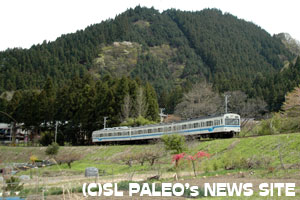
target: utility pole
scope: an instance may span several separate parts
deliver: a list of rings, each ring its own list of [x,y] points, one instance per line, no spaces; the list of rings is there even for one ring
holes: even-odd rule
[[[14,126],[13,122],[11,122],[10,129],[10,142],[12,145],[12,137],[13,133],[12,135],[13,130],[13,126]]]
[[[106,124],[107,120],[108,117],[104,117],[104,130],[106,128]]]
[[[226,114],[228,110],[227,111],[228,98],[229,97],[231,96],[229,95],[224,95],[225,97],[225,114]]]
[[[160,123],[162,123],[164,119],[164,117],[167,117],[167,115],[166,115],[162,112],[166,109],[164,108],[160,108],[160,115],[159,113],[160,119]]]
[[[58,121],[56,121],[55,130],[55,143],[57,143],[57,131],[58,125]]]

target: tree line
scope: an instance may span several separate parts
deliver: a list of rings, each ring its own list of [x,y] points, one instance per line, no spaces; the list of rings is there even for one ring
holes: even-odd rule
[[[20,123],[24,123],[23,127],[31,132],[31,140],[37,135],[41,135],[46,137],[50,140],[44,142],[48,144],[52,143],[56,121],[58,121],[58,143],[63,144],[67,142],[74,145],[90,143],[92,131],[103,128],[103,118],[108,116],[107,125],[111,127],[116,126],[130,118],[135,118],[142,117],[150,121],[155,122],[159,120],[157,99],[155,90],[149,83],[143,84],[141,80],[137,79],[134,80],[127,77],[117,78],[106,76],[99,80],[94,80],[91,76],[87,75],[81,78],[77,77],[73,78],[69,83],[61,87],[55,87],[51,78],[48,78],[44,86],[41,90],[19,90],[15,91],[11,99],[4,98],[0,98],[0,109],[8,114]],[[10,122],[10,119],[3,114],[0,119],[3,122]]]

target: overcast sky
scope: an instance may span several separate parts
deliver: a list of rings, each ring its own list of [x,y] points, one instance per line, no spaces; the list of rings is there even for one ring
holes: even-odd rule
[[[82,29],[92,24],[98,23],[109,18],[113,18],[118,14],[124,12],[128,8],[133,8],[138,5],[149,7],[153,7],[161,11],[172,8],[194,11],[206,8],[218,8],[224,12],[228,12],[238,17],[255,23],[267,31],[272,35],[275,33],[285,32],[290,33],[290,35],[300,41],[300,29],[299,25],[300,13],[300,0],[104,0],[106,1],[98,0],[0,0],[0,50],[16,47],[29,48],[34,44],[42,43],[44,40],[53,41],[62,34],[70,33]]]

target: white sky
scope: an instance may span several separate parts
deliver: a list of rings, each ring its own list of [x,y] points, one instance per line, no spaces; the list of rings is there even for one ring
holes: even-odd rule
[[[300,41],[300,29],[299,25],[300,13],[300,0],[104,0],[10,0],[0,0],[0,51],[9,48],[18,47],[29,48],[34,44],[42,43],[43,40],[52,41],[62,34],[70,33],[85,28],[89,25],[98,23],[109,18],[113,18],[118,14],[124,12],[128,8],[133,8],[138,5],[149,7],[153,7],[161,11],[171,8],[194,11],[206,8],[216,8],[220,9],[224,12],[228,12],[238,17],[255,23],[267,31],[272,35],[275,33],[286,32],[292,34],[290,35]]]

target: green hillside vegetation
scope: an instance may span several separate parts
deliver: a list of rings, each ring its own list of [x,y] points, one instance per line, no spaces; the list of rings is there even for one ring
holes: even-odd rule
[[[177,48],[173,48],[165,44],[158,46],[150,47],[144,50],[139,43],[122,41],[124,42],[114,42],[113,44],[102,47],[100,51],[101,52],[95,60],[93,66],[90,70],[90,73],[97,78],[105,75],[109,75],[114,77],[125,76],[130,76],[133,78],[138,77],[145,81],[149,81],[156,89],[156,91],[160,93],[164,90],[169,90],[176,85],[179,85],[185,80],[181,78],[185,65],[174,61],[177,55]]]
[[[296,55],[300,55],[300,42],[291,37],[292,36],[287,33],[280,33],[276,35],[275,36],[280,39],[285,46],[294,54]]]
[[[299,153],[300,139],[300,134],[288,134],[284,135],[264,136],[252,138],[237,138],[222,140],[216,140],[208,142],[188,142],[185,152],[188,155],[193,155],[199,151],[204,151],[210,154],[210,158],[203,158],[196,161],[197,170],[197,174],[210,175],[252,170],[257,172],[255,176],[272,177],[276,177],[289,176],[289,174],[294,174],[294,178],[299,167],[300,159]],[[135,145],[127,146],[127,145],[80,147],[61,147],[57,155],[80,154],[81,158],[73,163],[71,169],[65,164],[43,168],[40,173],[44,176],[54,176],[59,173],[62,168],[67,174],[83,174],[85,168],[93,166],[106,171],[107,174],[120,174],[133,172],[138,173],[146,173],[160,169],[162,173],[174,172],[175,170],[172,160],[172,155],[164,150],[162,144],[156,144],[152,145]],[[0,160],[4,163],[14,162],[17,160],[20,162],[29,162],[30,155],[34,155],[41,159],[47,158],[45,151],[46,147],[6,147],[0,146],[1,153]],[[136,156],[144,152],[151,152],[158,152],[159,157],[152,166],[147,160],[142,165]],[[181,172],[188,171],[192,172],[192,165],[188,160],[182,159],[179,166]],[[132,158],[131,167],[126,162],[126,158]]]
[[[129,76],[129,73],[135,66],[137,64],[138,56],[141,50],[141,45],[137,44],[138,43],[124,42],[114,42],[113,45],[109,45],[102,48],[100,51],[101,52],[95,60],[95,67],[90,70],[93,75],[97,76],[97,71],[99,74],[107,74],[116,76],[118,75]],[[92,70],[95,69],[95,71]]]
[[[188,90],[194,83],[205,80],[213,84],[215,91],[222,93],[226,91],[240,90],[248,94],[250,98],[257,97],[263,98],[268,104],[270,111],[279,110],[283,101],[285,93],[289,91],[299,83],[298,75],[290,77],[282,76],[280,71],[286,61],[290,61],[295,57],[277,37],[273,37],[261,28],[252,23],[240,19],[230,14],[214,9],[207,9],[195,12],[182,11],[170,9],[161,13],[153,8],[143,8],[139,6],[133,9],[129,9],[116,17],[88,27],[75,33],[63,35],[53,42],[44,41],[41,45],[34,45],[29,49],[9,49],[0,53],[0,92],[30,89],[42,89],[48,77],[52,78],[54,87],[61,87],[77,76],[81,77],[90,72],[94,77],[99,78],[107,74],[115,76],[129,75],[133,78],[139,77],[142,81],[149,81],[154,87],[159,96],[159,102],[161,106],[173,108],[177,102],[169,101],[167,106],[162,100],[166,97],[179,96],[178,91]],[[170,108],[168,112],[174,112]]]
[[[143,83],[138,79],[134,80],[126,77],[118,78],[113,78],[107,75],[99,80],[95,80],[88,74],[81,78],[77,77],[60,88],[55,88],[52,81],[49,77],[42,90],[19,90],[14,93],[11,100],[4,98],[0,98],[0,111],[5,113],[0,115],[0,121],[9,123],[12,118],[18,122],[24,123],[22,128],[30,131],[29,138],[30,142],[37,142],[37,136],[41,136],[40,141],[41,145],[46,145],[51,144],[54,140],[55,123],[58,121],[58,133],[57,137],[60,145],[64,145],[64,143],[70,143],[74,145],[91,143],[91,136],[93,131],[103,128],[103,118],[108,116],[107,127],[112,127],[117,126],[122,122],[137,118],[142,121],[157,123],[159,119],[159,111],[156,93],[153,87],[148,83]]]

